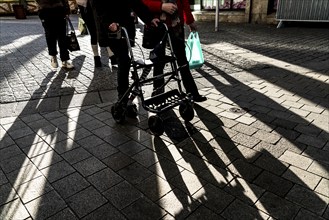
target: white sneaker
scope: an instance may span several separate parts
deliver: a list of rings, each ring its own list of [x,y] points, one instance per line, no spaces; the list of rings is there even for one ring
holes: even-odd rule
[[[74,68],[74,66],[68,59],[67,61],[63,61],[62,64],[62,66],[63,68],[72,69]]]
[[[58,62],[56,56],[51,56],[51,66],[54,68],[58,68]]]

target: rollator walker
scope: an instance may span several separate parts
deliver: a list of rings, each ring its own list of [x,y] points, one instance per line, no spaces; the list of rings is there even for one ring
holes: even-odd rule
[[[135,60],[129,37],[126,28],[121,27],[121,37],[125,38],[127,43],[131,61],[131,70],[133,83],[129,87],[123,96],[112,106],[111,111],[113,117],[116,122],[122,124],[125,120],[125,115],[126,107],[123,102],[128,99],[134,99],[136,96],[140,98],[142,107],[147,111],[155,114],[148,117],[148,125],[150,130],[154,135],[159,136],[163,134],[164,130],[164,122],[160,115],[160,114],[177,106],[179,106],[179,112],[182,118],[186,121],[191,121],[194,117],[193,100],[191,95],[183,92],[181,84],[181,77],[179,73],[179,68],[177,63],[177,59],[174,53],[167,25],[163,23],[158,24],[164,26],[164,35],[162,39],[154,48],[151,53],[155,51],[157,46],[162,46],[166,47],[166,55],[158,59],[141,59]],[[151,97],[144,97],[143,87],[151,84],[156,80],[164,77],[164,82],[157,90],[153,92]],[[159,62],[165,64],[170,64],[170,68],[165,68],[164,73],[160,75],[149,77],[150,71],[142,71],[145,70],[150,70],[153,66]],[[164,87],[171,81],[177,81],[177,88],[169,91],[156,94],[160,91],[164,91]]]

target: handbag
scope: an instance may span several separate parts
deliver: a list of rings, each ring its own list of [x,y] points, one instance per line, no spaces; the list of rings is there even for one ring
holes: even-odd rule
[[[146,48],[147,49],[152,49],[156,47],[157,45],[158,44],[165,39],[166,35],[166,31],[164,26],[162,25],[158,25],[158,27],[157,27],[150,25],[144,25],[143,35],[142,42],[142,47]]]
[[[66,21],[67,19],[66,32],[66,37],[67,49],[72,52],[72,51],[76,51],[80,50],[79,42],[78,41],[75,33],[74,28],[70,19],[67,16]]]
[[[185,50],[187,59],[189,62],[189,68],[192,69],[196,69],[201,68],[204,63],[204,58],[203,54],[199,37],[198,32],[191,32],[187,40]]]
[[[88,35],[88,30],[84,20],[79,16],[78,21],[78,29],[80,33],[80,35]]]

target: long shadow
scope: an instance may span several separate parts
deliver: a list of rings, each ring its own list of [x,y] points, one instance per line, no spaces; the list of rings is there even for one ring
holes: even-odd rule
[[[324,212],[327,205],[324,199],[318,194],[308,189],[308,186],[291,171],[289,170],[287,165],[281,162],[264,149],[259,152],[255,151],[247,158],[239,149],[228,134],[221,120],[209,110],[198,105],[195,105],[195,109],[200,119],[204,124],[206,129],[215,137],[216,149],[218,145],[220,149],[225,154],[232,163],[224,168],[229,172],[233,172],[238,177],[242,177],[243,181],[236,178],[227,185],[224,190],[240,199],[252,207],[257,208],[275,218],[280,219],[293,219],[298,213],[301,206],[316,214],[321,216]],[[247,207],[236,200],[222,213],[225,218],[236,219],[235,215],[240,216],[239,214],[247,215],[242,219],[261,219],[266,218],[263,216],[253,217],[248,214],[237,211],[236,207]],[[283,173],[293,179],[299,184],[294,184],[281,177]],[[207,153],[205,156],[209,163],[216,164],[217,158],[207,157]],[[255,196],[252,201],[244,192],[251,190]],[[308,195],[301,200],[299,197],[300,191]],[[214,124],[220,125],[214,129]],[[304,204],[312,204],[317,204],[309,206]],[[212,116],[210,121],[208,116]],[[311,202],[305,202],[309,199]],[[250,191],[248,194],[251,195]]]
[[[306,75],[302,75],[295,72],[292,72],[278,67],[267,65],[265,69],[263,65],[256,65],[250,68],[252,69],[245,68],[237,63],[231,62],[222,58],[218,57],[218,59],[230,64],[256,76],[280,87],[290,92],[292,92],[312,102],[325,108],[329,107],[327,87],[326,83]],[[205,50],[210,55],[215,57],[219,56],[212,52]],[[213,68],[215,66],[206,61],[209,67]],[[327,67],[322,67],[323,71],[329,71],[329,69],[324,69]],[[206,76],[205,74],[202,75]]]
[[[206,76],[210,83],[216,84],[222,86],[221,93],[242,108],[247,107],[249,112],[257,112],[252,116],[273,128],[276,133],[283,137],[288,141],[280,146],[288,150],[291,145],[298,148],[314,159],[324,163],[328,163],[327,158],[329,155],[321,149],[325,144],[326,141],[319,138],[319,146],[314,146],[314,143],[309,142],[307,145],[298,142],[299,132],[298,135],[293,135],[287,130],[295,128],[299,124],[304,125],[308,125],[309,129],[313,131],[316,134],[321,134],[323,138],[328,136],[328,132],[310,123],[300,116],[298,115],[274,101],[265,95],[242,83],[231,76],[222,72],[219,68],[209,63],[205,64],[214,70],[234,87],[228,86],[218,82],[219,81],[202,70],[198,70],[202,75]],[[266,110],[267,111],[262,111],[258,106],[259,105]],[[272,110],[275,112],[270,115],[268,113]],[[328,168],[324,167],[323,168],[328,172]],[[271,116],[273,120],[269,120],[269,116]],[[238,95],[236,89],[239,89]],[[249,93],[246,95],[246,90]]]
[[[8,178],[8,182],[4,185],[5,189],[2,193],[0,212],[1,219],[14,219],[23,217],[18,215],[23,215],[25,219],[30,214],[35,219],[42,219],[66,207],[65,203],[51,187],[50,182],[61,172],[66,173],[61,170],[54,171],[48,167],[62,160],[56,152],[57,144],[67,145],[69,141],[66,135],[67,129],[58,125],[61,124],[68,124],[63,114],[58,111],[53,111],[59,109],[59,98],[44,98],[46,99],[32,100],[28,102],[18,117],[11,123],[3,125],[6,131],[5,135],[1,139],[2,156],[0,165],[2,170]],[[66,71],[62,69],[58,72],[49,72],[41,84],[43,85],[51,83],[48,91],[52,92],[59,89],[66,75]],[[72,98],[74,90],[73,87],[69,92],[66,88],[66,94]],[[45,92],[41,87],[33,93],[39,94]],[[25,207],[27,207],[29,214],[27,213]],[[40,114],[31,114],[31,112]],[[62,108],[68,107],[63,105]],[[47,112],[52,111],[52,113]]]
[[[161,167],[165,177],[169,183],[173,188],[172,192],[175,196],[180,204],[182,210],[177,209],[169,210],[170,214],[176,219],[195,218],[199,218],[202,213],[207,213],[205,217],[212,219],[220,219],[224,209],[234,202],[235,198],[223,190],[234,178],[233,173],[229,172],[226,167],[237,159],[233,157],[228,158],[224,155],[219,148],[216,149],[209,140],[190,123],[186,123],[184,128],[182,123],[172,111],[167,111],[164,116],[164,123],[167,125],[165,130],[167,137],[175,144],[167,148],[161,139],[155,142],[154,147],[157,153],[164,156],[166,159],[158,161]],[[218,146],[231,150],[236,147],[234,143],[227,140],[224,144],[218,143]],[[249,216],[255,219],[261,219],[261,215],[255,209],[249,208]],[[241,193],[240,197],[249,204],[253,203],[249,198]],[[162,202],[166,204],[166,197],[159,200],[160,207]],[[174,158],[173,154],[175,151],[180,152],[180,157],[176,153]]]

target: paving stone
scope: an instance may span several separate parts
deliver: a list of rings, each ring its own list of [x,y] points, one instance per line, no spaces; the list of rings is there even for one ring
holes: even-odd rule
[[[110,169],[108,168],[106,168],[88,177],[87,179],[98,191],[102,192],[108,189],[122,181],[123,181],[123,178]]]
[[[109,219],[124,220],[127,218],[112,205],[110,203],[106,203],[106,204],[97,209],[83,218],[83,220],[87,220],[104,219]]]
[[[125,167],[135,162],[132,158],[120,152],[118,152],[102,160],[102,162],[112,169],[112,170],[116,171],[120,170]]]
[[[11,184],[7,183],[0,186],[0,196],[1,194],[0,201],[0,209],[1,211],[1,206],[18,198],[18,195],[14,189],[15,188],[12,188]]]
[[[190,215],[185,219],[192,220],[194,220],[201,219],[206,217],[209,220],[220,220],[224,219],[219,215],[202,205],[201,205]]]
[[[69,151],[81,147],[76,142],[69,138],[63,140],[51,145],[51,146],[58,154],[62,155],[64,153]]]
[[[135,162],[119,170],[118,174],[133,185],[138,184],[143,181],[153,173],[147,169],[141,165],[140,165],[136,162]]]
[[[154,151],[147,149],[144,150],[134,155],[132,158],[141,164],[146,167],[150,167],[151,166],[157,162],[160,160],[158,159],[163,157],[157,155]]]
[[[144,195],[129,183],[126,181],[124,181],[114,186],[110,189],[104,192],[103,193],[103,194],[114,206],[120,210],[128,206],[140,198]]]
[[[230,156],[230,160],[233,162],[235,160],[234,157],[237,158],[245,160],[251,163],[253,163],[261,154],[260,152],[241,145],[238,145],[236,148],[229,152],[229,154],[234,156],[235,157]]]
[[[0,150],[0,160],[3,161],[12,157],[22,154],[22,152],[20,148],[16,145],[13,145],[9,146]]]
[[[76,220],[78,219],[74,214],[71,209],[67,208],[65,208],[65,209],[56,214],[49,218],[47,219],[51,220],[55,220],[59,219],[64,220]]]
[[[324,212],[329,202],[329,198],[321,195],[310,190],[304,187],[297,185],[295,185],[286,196],[286,199],[298,204],[308,210],[321,216]]]
[[[64,199],[69,197],[86,188],[90,185],[81,175],[76,172],[73,173],[53,183],[52,184],[52,185],[56,190]]]
[[[273,144],[277,143],[281,137],[277,134],[273,133],[269,133],[265,131],[259,130],[252,136],[266,142]]]
[[[327,197],[329,197],[329,180],[328,180],[324,178],[323,177],[319,184],[316,188],[315,191]]]
[[[105,204],[107,201],[97,190],[92,187],[89,187],[85,189],[70,197],[66,199],[67,202],[71,208],[78,216],[80,218],[88,214]]]
[[[329,179],[329,164],[321,163],[314,161],[313,162],[311,165],[307,170],[308,171],[312,173],[316,174],[325,178]]]
[[[65,161],[61,161],[57,163],[45,168],[41,170],[42,174],[47,178],[50,183],[54,183],[53,182],[62,178],[76,171]]]
[[[106,143],[103,140],[94,135],[90,135],[92,136],[89,136],[85,138],[78,140],[77,143],[83,147],[89,148],[87,147],[92,147],[103,144],[104,143]]]
[[[240,133],[238,134],[233,137],[232,138],[233,141],[238,143],[242,145],[247,147],[252,148],[257,145],[260,141],[260,140],[251,136],[248,136]]]
[[[180,173],[180,172],[184,170],[182,167],[178,166],[177,165],[177,164],[165,158],[161,158],[159,161],[152,166],[147,169],[166,180],[169,180]]]
[[[25,205],[26,208],[30,214],[33,219],[44,219],[53,215],[61,210],[66,207],[66,205],[63,199],[53,190],[49,192],[26,204]]]
[[[313,159],[317,161],[318,162],[322,163],[329,164],[329,162],[327,158],[329,158],[329,151],[326,151],[322,150],[312,147],[307,147],[304,151],[302,155],[309,156]]]
[[[177,219],[181,219],[185,218],[191,213],[199,207],[200,203],[196,200],[190,196],[184,193],[178,189],[174,189],[174,190],[170,192],[159,200],[157,203],[160,206],[169,213]]]
[[[248,182],[241,178],[235,177],[230,183],[225,186],[224,191],[238,198],[245,203],[252,205],[257,201],[258,201],[261,196],[265,191],[265,190],[258,186],[254,184]]]
[[[226,208],[222,214],[226,219],[268,219],[269,216],[266,214],[262,212],[261,212],[255,208],[244,203],[237,199],[236,199]]]
[[[292,188],[293,184],[293,183],[273,174],[269,173],[271,172],[264,171],[257,177],[253,183],[254,183],[259,186],[266,190],[275,194],[282,197],[287,194],[288,191]]]
[[[159,219],[163,217],[167,213],[163,210],[156,204],[144,197],[142,197],[127,207],[122,210],[125,216],[129,219],[146,219],[144,220],[150,219],[148,220]]]
[[[47,181],[45,177],[41,176],[30,181],[16,187],[15,188],[16,191],[20,198],[25,204],[30,201],[52,190],[53,190],[53,188]]]
[[[121,133],[117,133],[104,137],[104,139],[103,140],[115,147],[119,147],[118,146],[131,140],[131,138],[130,138],[125,135]]]
[[[132,156],[145,149],[146,147],[141,144],[137,142],[132,140],[133,141],[129,141],[119,146],[118,147],[119,150],[129,156]]]
[[[286,163],[278,160],[272,156],[270,156],[266,154],[262,154],[261,156],[257,158],[257,160],[253,163],[256,165],[263,169],[264,169],[279,176],[281,176],[287,169],[289,165]]]
[[[261,173],[261,169],[240,159],[239,159],[235,161],[230,165],[228,167],[229,170],[236,175],[247,180],[248,181],[252,181]]]
[[[316,220],[323,220],[325,219],[307,210],[303,209],[301,209],[298,214],[297,213],[296,219],[305,220],[309,219]]]
[[[257,208],[275,218],[284,219],[290,219],[294,218],[297,214],[300,208],[297,205],[286,200],[269,192],[266,192],[255,205]]]
[[[285,151],[285,153],[279,157],[279,160],[283,161],[289,164],[293,165],[297,167],[305,170],[310,166],[313,161],[313,160],[307,157],[294,153],[290,151]]]
[[[74,149],[64,153],[61,156],[70,164],[74,164],[78,162],[82,161],[92,156],[88,151],[81,147],[77,147],[79,148],[74,148]]]
[[[21,199],[15,199],[15,200],[5,204],[6,205],[0,206],[0,219],[26,219],[30,217],[30,215],[26,208],[20,200]]]
[[[309,187],[311,189],[315,189],[321,179],[321,177],[303,170],[296,167],[290,166],[289,169],[281,176],[295,183],[300,184],[300,185]]]
[[[322,140],[312,136],[302,134],[302,135],[297,138],[297,141],[302,143],[308,145],[318,148],[320,148],[320,149],[325,145],[326,141],[324,140]]]
[[[74,164],[73,167],[85,177],[93,174],[107,167],[101,161],[96,158],[92,156],[84,160]]]

